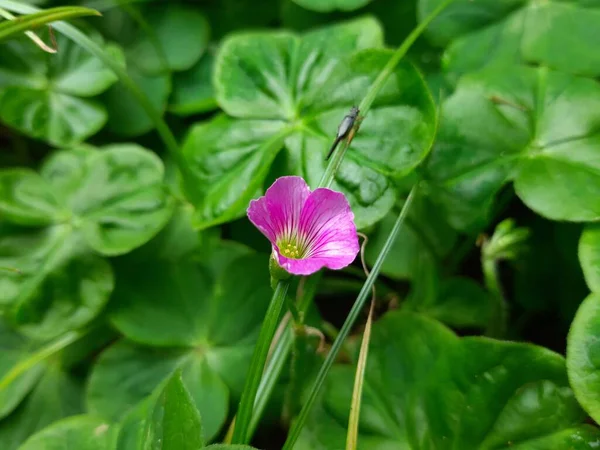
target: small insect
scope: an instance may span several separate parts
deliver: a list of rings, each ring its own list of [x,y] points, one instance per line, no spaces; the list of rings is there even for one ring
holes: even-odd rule
[[[350,111],[343,119],[338,128],[336,137],[334,142],[327,155],[326,160],[328,160],[336,148],[340,141],[348,136],[354,125],[359,116],[359,107],[353,106]]]

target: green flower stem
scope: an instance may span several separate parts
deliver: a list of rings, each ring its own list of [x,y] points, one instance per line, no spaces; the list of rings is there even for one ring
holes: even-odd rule
[[[144,110],[153,121],[157,131],[164,143],[167,149],[181,170],[185,170],[185,165],[182,160],[177,141],[166,123],[163,119],[161,114],[153,105],[146,95],[129,76],[125,67],[120,64],[109,55],[97,44],[89,38],[77,28],[67,23],[61,22],[54,23],[54,28],[98,58],[116,74],[120,80],[135,97]],[[10,0],[0,0],[0,8],[21,14],[30,14],[38,12],[42,10],[34,7]]]
[[[52,342],[18,363],[9,370],[1,380],[0,378],[0,392],[4,391],[7,387],[21,375],[36,365],[79,339],[88,333],[86,331],[72,331],[66,333]]]
[[[284,397],[283,418],[284,421],[289,421],[300,411],[302,395],[302,390],[310,373],[308,373],[310,369],[310,359],[314,352],[310,345],[309,336],[305,327],[301,326],[295,326],[293,332],[293,343],[289,371],[289,382],[286,388]]]
[[[291,429],[283,448],[283,450],[291,450],[294,446],[306,421],[308,414],[316,399],[318,394],[324,383],[325,379],[345,341],[358,317],[365,303],[370,297],[372,287],[380,271],[384,261],[392,246],[400,229],[405,220],[415,195],[417,188],[416,184],[410,192],[394,225],[385,243],[350,312],[318,373],[313,385],[298,417]]]
[[[250,424],[247,437],[249,442],[258,426],[263,413],[291,352],[293,341],[293,336],[290,328],[290,324],[288,324],[274,347],[270,360],[266,367],[257,392],[253,415]]]
[[[304,321],[303,322],[303,318],[304,314],[301,313],[295,303],[294,299],[289,296],[286,296],[286,305],[291,314],[293,319],[294,325],[298,326],[302,326]]]
[[[283,308],[290,282],[286,280],[278,282],[271,301],[265,316],[253,354],[250,367],[247,374],[245,383],[236,418],[232,440],[232,444],[244,444],[248,441],[249,435],[249,427],[253,412],[254,403],[264,369],[265,364],[269,351],[270,345],[278,325],[280,315]]]
[[[254,414],[251,421],[248,439],[250,440],[256,429],[277,382],[281,374],[287,360],[291,352],[293,343],[293,334],[289,322],[280,338],[275,344],[269,361],[266,367],[257,393],[254,410]],[[300,313],[305,316],[314,298],[318,286],[323,274],[319,272],[307,278],[304,287],[304,291],[300,298],[298,308]]]
[[[482,251],[482,269],[484,277],[484,282],[493,300],[493,312],[490,316],[490,320],[485,333],[489,337],[500,338],[504,336],[506,331],[508,318],[508,306],[504,297],[499,279],[498,268],[498,263],[496,259],[492,257],[486,257]]]
[[[294,323],[293,332],[293,337],[290,368],[289,367],[290,379],[286,390],[284,402],[284,411],[283,420],[290,420],[300,411],[301,405],[301,394],[306,383],[306,380],[310,378],[311,357],[315,354],[315,348],[312,346],[310,338],[315,336],[305,324],[305,314],[298,312],[300,319]],[[297,297],[302,297],[304,304],[306,299],[304,287],[305,277],[299,284]],[[322,333],[319,337],[324,340]],[[314,292],[312,292],[310,297],[314,296]],[[311,331],[318,331],[315,328]],[[308,302],[305,307],[309,307]]]

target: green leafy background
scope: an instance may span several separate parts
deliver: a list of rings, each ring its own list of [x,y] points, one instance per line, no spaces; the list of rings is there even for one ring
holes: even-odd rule
[[[349,268],[293,285],[289,297],[315,297],[308,322],[324,335],[324,346],[312,341],[294,347],[249,447],[223,444],[237,409],[255,343],[272,293],[268,271],[269,243],[245,218],[246,207],[280,175],[300,175],[314,188],[327,168],[325,158],[343,114],[360,102],[397,47],[443,0],[264,0],[98,2],[83,0],[70,3],[99,9],[102,15],[71,21],[103,54],[94,53],[57,27],[37,27],[38,38],[57,47],[57,54],[44,53],[28,36],[17,36],[0,42],[0,449],[5,450],[280,449],[318,366],[366,278],[358,258]],[[600,61],[600,1],[455,0],[427,27],[382,86],[330,186],[348,196],[359,231],[366,234],[365,262],[373,266],[415,181],[420,187],[376,283],[376,308],[360,416],[358,449],[511,449],[528,450],[593,449],[600,441],[600,358],[596,352],[600,338]],[[362,317],[339,356],[295,449],[344,449],[355,366],[364,321]],[[64,6],[60,0],[29,0],[19,5]],[[3,17],[16,3],[0,0]],[[175,144],[165,141],[165,126],[174,134]]]

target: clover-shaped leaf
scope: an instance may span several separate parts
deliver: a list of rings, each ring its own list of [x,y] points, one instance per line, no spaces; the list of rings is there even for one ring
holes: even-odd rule
[[[381,29],[373,19],[359,19],[311,32],[301,36],[285,32],[253,33],[233,36],[224,42],[217,57],[215,73],[215,86],[218,103],[229,116],[222,115],[207,123],[195,125],[184,144],[183,152],[190,168],[185,182],[187,195],[197,208],[196,225],[203,228],[235,219],[242,214],[251,199],[260,191],[273,162],[284,147],[284,173],[302,175],[310,185],[316,186],[327,165],[325,158],[340,120],[359,99],[393,53],[379,48],[382,44]],[[367,226],[381,219],[394,204],[396,193],[394,179],[409,172],[424,158],[432,142],[435,122],[434,104],[418,72],[411,65],[400,65],[383,89],[353,142],[337,175],[333,187],[348,196],[359,227]]]
[[[117,449],[142,448],[158,448],[166,450],[199,450],[204,447],[203,431],[201,418],[193,400],[186,388],[181,377],[181,371],[177,370],[174,374],[161,383],[148,399],[141,403],[124,417],[121,422],[116,445]]]
[[[452,277],[440,281],[438,285],[434,287],[436,295],[420,304],[411,305],[414,309],[453,327],[467,327],[484,329],[492,318],[494,313],[494,304],[490,294],[481,286],[472,279],[464,277]]]
[[[437,322],[412,313],[394,312],[388,314],[374,326],[365,378],[358,440],[360,449],[421,449],[425,448],[473,450],[492,449],[552,450],[560,448],[587,449],[600,438],[600,431],[593,427],[581,424],[585,416],[569,388],[563,357],[546,349],[526,344],[503,342],[478,337],[460,338]],[[328,449],[344,447],[354,373],[352,367],[338,366],[333,370],[321,403],[314,411],[295,449]]]
[[[122,84],[115,84],[101,96],[102,100],[109,115],[107,127],[110,131],[121,136],[134,137],[146,133],[154,128],[155,123],[149,116],[129,89]],[[134,68],[129,68],[128,73],[130,77],[142,91],[154,108],[162,113],[166,108],[168,98],[171,91],[171,78],[169,74],[147,75]]]
[[[600,292],[600,227],[595,224],[589,224],[584,230],[580,239],[578,252],[581,265],[587,285],[592,292]]]
[[[402,233],[399,233],[382,266],[382,273],[391,278],[414,280],[421,264],[437,265],[446,257],[453,247],[457,239],[457,233],[449,225],[433,201],[426,196],[418,194],[410,209]],[[392,211],[380,223],[371,237],[365,252],[366,259],[369,264],[373,265],[385,243],[388,236],[398,215],[398,211]],[[400,210],[400,204],[396,209]]]
[[[452,3],[428,29],[429,35],[436,43],[445,45],[450,42],[444,56],[445,65],[449,71],[461,74],[476,70],[488,65],[503,65],[517,63],[535,63],[576,74],[594,76],[600,75],[600,58],[594,38],[588,33],[600,27],[600,10],[597,1],[577,0],[566,2],[558,1],[512,0],[499,2],[494,0],[457,0]],[[420,0],[419,9],[422,19],[441,4],[443,0]]]
[[[104,25],[106,34],[123,46],[127,59],[128,74],[158,112],[165,113],[172,86],[178,86],[176,102],[186,111],[198,109],[198,98],[212,91],[210,77],[205,76],[206,64],[200,65],[200,60],[208,45],[209,33],[208,23],[198,8],[173,2],[159,4],[150,2],[141,6],[135,14],[129,14],[122,9],[116,8],[107,12],[107,21]],[[128,88],[121,84],[117,84],[107,91],[102,99],[109,113],[107,128],[118,135],[130,137],[146,133],[154,128],[155,123]],[[192,99],[182,98],[182,95],[188,95],[192,89]],[[181,72],[181,79],[175,78],[174,72]]]
[[[34,344],[9,328],[4,322],[0,321],[0,342],[2,346],[0,354],[0,378],[4,378],[14,366],[27,357],[27,355],[35,350]],[[13,411],[25,397],[37,382],[42,374],[43,370],[39,365],[34,365],[33,367],[22,373],[20,377],[15,378],[12,382],[7,383],[0,391],[0,419],[5,417]]]
[[[440,264],[435,265],[430,262],[426,256],[415,262],[416,268],[410,293],[405,302],[403,308],[407,311],[414,311],[439,321],[451,327],[459,329],[463,328],[486,330],[494,318],[495,307],[492,295],[473,279],[465,277],[456,276],[446,277],[442,272],[445,266]]]
[[[245,445],[239,445],[233,444],[235,445],[221,444],[214,444],[206,447],[204,448],[211,450],[257,450],[256,448]]]
[[[323,13],[326,12],[330,12],[335,10],[348,11],[352,11],[363,7],[373,0],[292,0],[297,4],[307,9]]]
[[[109,264],[99,256],[123,254],[145,243],[159,231],[169,218],[172,210],[170,198],[163,183],[163,168],[160,159],[137,145],[114,145],[101,150],[83,148],[55,153],[43,164],[39,174],[28,169],[7,169],[0,172],[0,190],[3,194],[0,208],[5,220],[21,226],[4,223],[0,229],[0,264],[6,267],[15,267],[19,272],[0,271],[0,305],[6,306],[10,318],[25,332],[39,338],[46,339],[70,329],[78,328],[93,319],[104,306],[113,288],[113,275]]]
[[[94,412],[113,420],[117,419],[145,398],[176,370],[181,368],[184,383],[201,414],[206,439],[214,438],[226,419],[230,395],[238,396],[242,389],[245,375],[252,353],[254,342],[271,294],[267,268],[268,256],[250,254],[228,260],[216,277],[203,265],[185,258],[177,262],[154,260],[136,264],[124,262],[118,269],[123,283],[117,286],[115,293],[115,310],[111,313],[112,323],[128,338],[110,347],[102,354],[93,370],[87,395],[89,408]]]
[[[214,40],[219,40],[228,34],[234,31],[238,31],[242,28],[251,29],[264,29],[279,21],[281,4],[280,0],[263,0],[259,2],[252,0],[221,0],[217,2],[204,2],[202,10],[206,15],[210,24],[211,30],[211,35]]]
[[[108,450],[112,448],[113,437],[116,432],[116,428],[97,417],[85,415],[81,415],[62,420],[55,423],[32,436],[18,450],[61,449],[102,450]]]
[[[169,111],[181,116],[188,116],[194,114],[203,113],[217,108],[214,90],[212,84],[212,78],[215,56],[213,52],[209,49],[197,63],[190,69],[184,72],[174,74],[173,79],[173,90],[171,98],[169,102]]]
[[[27,437],[51,423],[64,417],[82,412],[83,408],[83,393],[82,384],[66,370],[62,361],[55,360],[49,363],[48,358],[38,361],[14,377],[14,370],[36,358],[42,344],[30,340],[12,330],[5,322],[0,321],[0,420],[0,440],[3,450],[15,450]]]
[[[501,72],[488,70],[464,77],[455,92],[442,107],[441,127],[437,142],[427,166],[427,187],[445,211],[452,225],[460,229],[479,229],[488,220],[494,196],[505,183],[512,180],[517,194],[526,205],[539,214],[550,219],[578,222],[599,220],[600,214],[600,135],[597,124],[600,119],[600,85],[594,81],[540,68],[514,67]]]
[[[592,293],[581,304],[571,325],[568,338],[567,355],[567,363],[569,379],[579,402],[595,421],[600,420],[600,397],[599,393],[600,379],[599,339],[600,333],[600,296],[596,293]]]
[[[107,120],[107,114],[101,104],[90,98],[103,92],[118,79],[116,75],[100,60],[75,43],[61,35],[56,38],[60,51],[55,54],[49,54],[42,51],[30,40],[25,38],[5,43],[0,46],[0,121],[32,137],[40,139],[57,146],[68,145],[81,142],[101,129]],[[124,58],[121,51],[116,45],[105,45],[105,51],[121,63]],[[94,35],[93,38],[101,44],[100,38]]]
[[[410,294],[403,303],[404,308],[419,312],[453,327],[486,328],[493,312],[493,301],[487,292],[472,279],[460,277],[448,277],[448,266],[452,264],[454,250],[458,241],[458,234],[448,223],[442,212],[422,188],[417,192],[402,228],[394,242],[382,266],[382,273],[393,279],[411,281]],[[365,251],[367,263],[373,265],[387,238],[398,215],[401,204],[399,205],[379,223],[371,237]]]
[[[99,256],[88,251],[79,234],[74,234],[70,225],[51,225],[44,229],[22,229],[4,228],[0,234],[0,264],[17,268],[18,272],[0,272],[0,304],[4,307],[9,319],[25,333],[39,339],[49,339],[68,330],[76,329],[88,323],[103,309],[113,288],[114,281],[112,271],[109,264]]]
[[[59,368],[47,366],[43,374],[28,395],[14,412],[0,423],[0,441],[3,445],[3,450],[16,450],[26,438],[58,420],[83,412],[83,383]]]
[[[141,15],[145,23],[145,27],[139,27],[135,35],[126,49],[128,59],[133,64],[143,73],[149,75],[156,75],[169,71],[181,71],[189,69],[197,62],[206,49],[209,39],[209,26],[207,21],[199,10],[193,6],[170,2],[163,4],[151,4],[143,5]]]

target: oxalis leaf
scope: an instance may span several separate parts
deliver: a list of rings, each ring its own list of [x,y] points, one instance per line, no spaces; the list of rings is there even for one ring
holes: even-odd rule
[[[183,381],[201,415],[206,440],[214,438],[226,419],[230,397],[239,398],[259,328],[271,296],[266,255],[248,254],[240,257],[228,249],[219,256],[211,257],[210,262],[222,261],[220,270],[215,274],[202,264],[183,258],[176,262],[172,260],[150,260],[143,264],[118,266],[117,270],[124,282],[115,290],[115,309],[111,314],[112,323],[127,338],[111,346],[101,355],[93,369],[87,393],[88,405],[91,411],[112,420],[120,419],[126,412],[140,403],[175,371],[181,368]],[[222,264],[224,254],[229,263]]]
[[[508,0],[499,2],[495,0],[455,0],[428,29],[429,35],[437,44],[448,45],[443,59],[447,69],[453,73],[463,74],[487,66],[504,66],[516,63],[537,63],[575,74],[594,76],[600,75],[600,58],[594,38],[589,33],[600,26],[600,5],[597,1],[579,0],[565,2],[559,1]],[[419,16],[424,17],[442,2],[442,0],[419,0]]]
[[[382,267],[382,273],[391,278],[413,280],[419,273],[419,264],[426,262],[430,265],[439,265],[450,252],[457,240],[457,233],[447,222],[443,214],[432,200],[423,195],[417,195],[407,217],[406,226],[396,239]],[[402,202],[399,201],[396,207],[380,223],[371,237],[365,252],[367,263],[373,265],[382,248],[397,217],[396,209],[400,210]]]
[[[333,10],[352,11],[365,6],[373,0],[292,0],[297,4],[307,9],[320,12],[320,13],[335,11]]]
[[[4,379],[14,366],[25,359],[34,352],[35,348],[34,344],[8,327],[6,323],[0,320],[0,333],[2,349],[0,360],[0,378]],[[36,365],[25,371],[11,382],[5,383],[4,387],[0,389],[0,418],[4,418],[13,411],[15,407],[19,404],[41,377],[43,370],[40,365]]]
[[[503,71],[487,70],[462,78],[455,93],[442,106],[441,129],[425,173],[428,192],[439,204],[454,227],[465,230],[477,230],[488,221],[495,194],[507,181],[513,181],[516,193],[525,204],[537,213],[549,219],[582,222],[600,220],[600,131],[597,126],[600,115],[600,86],[597,82],[542,68],[515,67]]]
[[[215,450],[258,450],[253,447],[245,445],[233,445],[219,444],[216,444],[205,447],[206,449]]]
[[[600,384],[600,370],[599,349],[598,345],[600,333],[600,296],[596,293],[591,293],[580,306],[570,328],[568,339],[567,354],[567,363],[569,378],[574,391],[580,403],[595,421],[600,420],[600,397],[598,388]]]
[[[128,59],[145,74],[152,75],[162,74],[166,71],[180,71],[190,69],[199,59],[206,49],[209,39],[210,32],[208,22],[196,7],[170,2],[163,4],[149,3],[142,6],[141,15],[148,28],[140,27],[126,49]]]
[[[69,416],[83,413],[83,386],[82,382],[63,370],[46,365],[44,371],[39,380],[16,410],[0,423],[0,441],[3,445],[3,450],[16,450],[24,440],[34,433],[55,422]]]
[[[48,352],[46,345],[28,339],[12,330],[4,321],[0,321],[0,341],[2,347],[0,353],[0,420],[0,440],[3,450],[16,450],[24,440],[50,423],[68,416],[81,413],[83,409],[83,383],[68,372],[64,359],[55,357],[57,353],[76,338],[72,336],[60,340],[60,345],[56,342],[51,343],[54,347],[52,354],[53,360],[50,362],[48,357],[40,358],[40,352]]]
[[[485,327],[489,321],[492,310],[491,298],[483,288],[471,279],[459,277],[444,277],[441,273],[451,255],[457,241],[458,233],[448,224],[445,216],[432,199],[418,193],[408,214],[403,232],[398,235],[381,269],[382,273],[391,278],[411,281],[411,293],[402,306],[437,319],[448,325],[458,327]],[[377,226],[365,251],[366,259],[369,264],[373,265],[387,238],[395,220],[396,213],[391,211]]]
[[[90,98],[103,92],[118,79],[115,74],[99,60],[70,40],[60,35],[56,38],[60,52],[51,55],[42,51],[28,39],[24,38],[0,44],[0,121],[32,137],[43,140],[55,146],[65,146],[81,142],[101,129],[107,120],[107,113],[100,103]],[[119,61],[123,61],[123,53],[116,45],[105,45],[106,51]],[[94,35],[95,41],[102,42],[100,36]]]
[[[253,197],[262,191],[264,181],[280,151],[285,148],[281,173],[302,175],[311,186],[316,186],[326,167],[325,156],[333,141],[338,124],[352,105],[357,103],[393,53],[381,48],[383,34],[374,19],[365,18],[311,32],[301,36],[285,32],[237,34],[224,42],[217,57],[215,79],[217,101],[227,114],[194,127],[185,141],[182,150],[191,174],[185,182],[187,195],[196,207],[195,226],[204,228],[240,217]],[[421,77],[411,65],[401,64],[390,78],[368,115],[344,160],[332,187],[348,195],[359,228],[377,222],[391,209],[396,197],[395,178],[411,171],[425,156],[432,142],[435,123],[434,105]]]
[[[19,449],[22,450],[38,450],[43,449],[47,450],[62,449],[101,450],[111,450],[113,438],[116,428],[110,425],[101,419],[93,416],[82,415],[62,420],[55,423],[34,435],[23,444]]]
[[[120,427],[117,445],[117,450],[124,450],[136,448],[141,448],[169,450],[199,450],[204,447],[204,443],[201,418],[192,398],[183,383],[180,369],[158,387],[149,399],[143,402],[125,417]]]
[[[154,448],[164,450],[198,450],[205,448],[228,450],[253,450],[248,446],[240,446],[214,445],[205,447],[202,421],[193,399],[186,388],[181,376],[181,371],[177,370],[173,375],[160,384],[150,396],[127,414],[120,424],[116,444],[116,450],[126,450],[136,448]]]
[[[580,239],[578,252],[579,258],[586,282],[589,288],[592,292],[596,292],[600,291],[600,226],[593,224],[585,227]]]
[[[426,254],[415,261],[416,268],[410,294],[402,306],[405,311],[413,311],[435,319],[454,328],[477,328],[483,330],[488,326],[494,314],[494,303],[490,293],[474,280],[470,278],[456,276],[452,277],[445,277],[440,273],[443,265],[433,265]]]
[[[104,306],[113,288],[113,277],[110,265],[99,255],[115,255],[125,253],[146,242],[158,232],[169,218],[172,210],[170,198],[163,183],[163,167],[159,158],[137,145],[113,145],[100,150],[88,148],[56,152],[44,163],[39,173],[26,169],[7,169],[0,172],[0,211],[7,222],[0,227],[0,265],[17,268],[20,272],[1,271],[0,276],[0,305],[6,308],[9,318],[29,335],[41,339],[48,339],[69,330],[81,327],[94,318]]]
[[[588,449],[600,440],[600,430],[581,424],[585,416],[569,388],[563,357],[546,349],[526,344],[502,342],[478,337],[460,338],[439,323],[413,313],[391,312],[374,325],[368,364],[366,369],[358,449],[420,449],[424,448],[473,450],[510,449],[529,450]],[[353,369],[347,366],[338,366],[332,371],[328,386],[295,448],[300,449],[326,449],[343,448],[352,389]]]
[[[198,450],[205,448],[220,450],[253,450],[252,446],[216,445],[205,447],[202,437],[202,425],[197,411],[190,396],[182,382],[180,372],[176,373],[159,386],[150,398],[128,414],[120,424],[112,424],[101,418],[91,415],[82,415],[68,418],[54,423],[31,436],[19,449],[24,450],[56,449],[127,450],[134,448],[158,448],[166,450]],[[3,445],[8,444],[10,449],[17,448],[12,442],[3,440]]]
[[[142,5],[129,5],[124,8],[115,8],[107,12],[107,21],[104,25],[107,34],[122,45],[125,51],[129,75],[144,92],[155,108],[164,113],[172,88],[180,83],[179,78],[173,80],[172,72],[191,70],[182,74],[183,82],[189,84],[191,77],[200,73],[192,70],[205,52],[209,37],[208,23],[202,14],[194,7],[171,2],[160,4],[155,2]],[[131,137],[146,133],[154,128],[155,124],[128,89],[121,84],[117,84],[107,91],[102,99],[109,113],[107,128],[118,135]],[[210,87],[210,78],[196,76],[193,81],[195,88],[192,99],[181,100],[181,91],[176,91],[178,102],[193,110],[197,107],[197,98]]]
[[[110,131],[121,136],[132,137],[138,136],[148,132],[154,128],[155,124],[127,87],[122,84],[116,84],[104,93],[101,98],[109,115],[107,127]],[[144,93],[155,109],[163,113],[171,90],[171,77],[167,74],[149,76],[132,67],[127,71],[131,78]]]
[[[173,78],[173,92],[169,104],[169,111],[177,115],[186,116],[207,112],[217,108],[214,91],[212,84],[212,75],[215,58],[214,50],[209,48],[199,61],[190,69],[181,73],[175,74]]]

